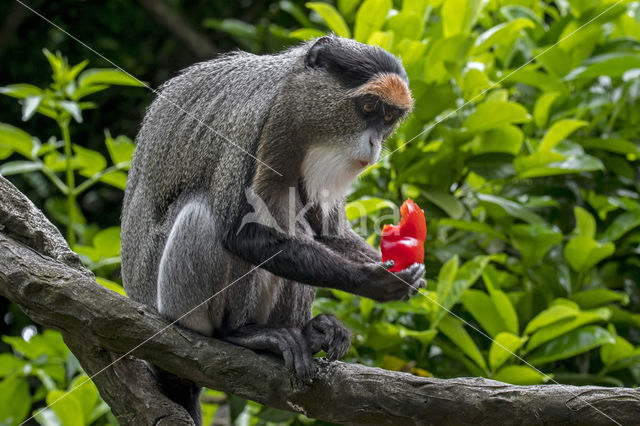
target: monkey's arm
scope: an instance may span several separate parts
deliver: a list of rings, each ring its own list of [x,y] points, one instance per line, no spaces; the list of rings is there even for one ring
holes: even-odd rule
[[[355,231],[348,229],[343,234],[335,235],[322,235],[316,238],[317,241],[328,247],[332,250],[348,258],[353,261],[362,263],[377,262],[381,262],[381,255],[377,250],[367,243],[365,239],[358,235]]]
[[[315,240],[343,256],[357,263],[381,262],[381,254],[377,250],[367,243],[365,239],[352,230],[345,212],[344,203],[333,210],[326,223],[322,223],[323,217],[323,212],[318,208],[312,208],[307,216],[307,220],[314,231],[316,235]]]
[[[274,274],[290,280],[316,286],[333,288],[380,301],[386,301],[402,299],[417,291],[425,283],[421,278],[424,273],[424,265],[415,264],[404,270],[394,273],[388,271],[392,266],[393,262],[360,264],[351,261],[311,238],[304,236],[290,236],[269,227],[256,223],[248,223],[237,232],[235,227],[227,232],[223,240],[223,246],[230,252],[255,265],[260,264],[262,268]]]

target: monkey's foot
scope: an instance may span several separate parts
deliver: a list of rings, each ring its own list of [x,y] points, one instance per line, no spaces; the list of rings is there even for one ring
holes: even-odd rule
[[[342,357],[348,350],[351,344],[351,333],[334,315],[322,314],[311,319],[306,325],[303,330],[304,337],[313,355],[323,349],[326,353],[326,357],[330,360],[336,360]]]
[[[297,328],[268,328],[253,326],[246,326],[239,329],[223,340],[254,350],[263,350],[278,354],[282,356],[286,367],[295,374],[295,378],[303,383],[310,383],[314,370],[314,362],[313,355],[310,350],[301,330]]]

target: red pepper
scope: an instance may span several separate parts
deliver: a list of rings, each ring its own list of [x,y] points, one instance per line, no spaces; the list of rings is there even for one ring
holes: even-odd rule
[[[406,268],[414,263],[424,263],[424,242],[426,238],[427,230],[424,212],[411,199],[407,199],[401,207],[400,211],[402,216],[398,225],[384,225],[383,230],[381,243],[382,261],[394,260],[395,264],[391,271],[399,271]]]

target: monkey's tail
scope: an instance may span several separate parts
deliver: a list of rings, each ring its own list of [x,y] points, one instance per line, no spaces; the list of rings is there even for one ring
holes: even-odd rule
[[[181,378],[169,372],[153,366],[154,371],[159,382],[163,393],[165,395],[174,402],[185,408],[197,426],[202,425],[202,413],[199,398],[201,392],[201,388],[193,382],[189,380]]]

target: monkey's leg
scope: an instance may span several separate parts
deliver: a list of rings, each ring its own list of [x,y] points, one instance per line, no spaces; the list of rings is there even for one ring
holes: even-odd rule
[[[304,382],[309,382],[313,374],[314,368],[314,363],[313,356],[310,350],[301,330],[297,328],[270,328],[252,325],[242,327],[223,339],[227,341],[254,350],[260,350],[267,351],[281,355],[283,357],[285,365],[289,370],[295,373],[296,378]]]
[[[215,243],[220,237],[216,235],[215,220],[205,200],[197,198],[186,202],[177,215],[167,239],[160,263],[158,277],[158,291],[157,302],[158,310],[164,317],[177,321],[179,325],[211,337],[214,328],[209,310],[209,303],[202,303],[210,298],[215,292],[214,278],[219,276],[220,272],[215,263],[216,253],[222,251]],[[218,301],[212,299],[212,304]]]
[[[336,360],[341,358],[348,350],[351,344],[352,334],[335,316],[327,314],[321,314],[311,319],[305,326],[303,330],[303,334],[312,353],[315,354],[321,350],[325,351],[329,360]]]

